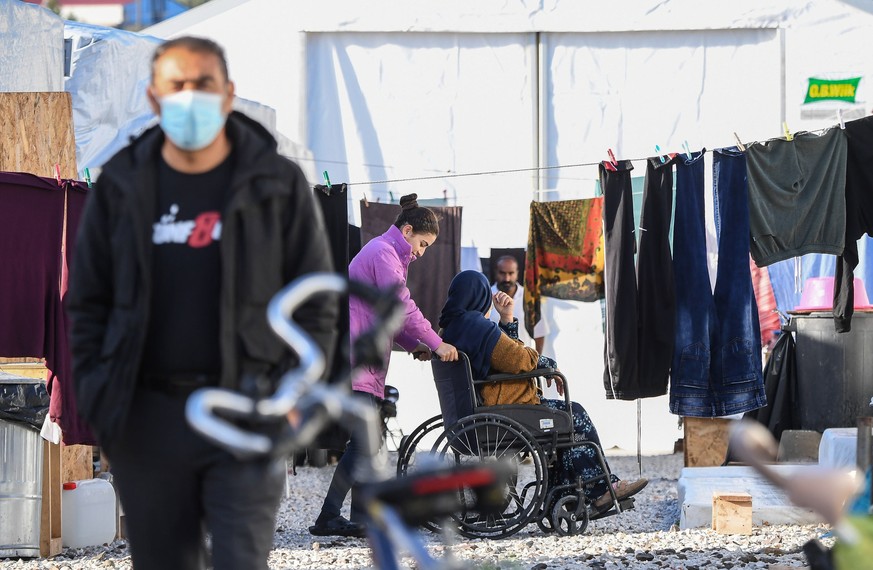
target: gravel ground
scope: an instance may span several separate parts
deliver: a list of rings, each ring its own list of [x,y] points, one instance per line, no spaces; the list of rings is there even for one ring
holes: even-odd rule
[[[458,537],[451,551],[455,557],[469,562],[471,568],[500,569],[571,569],[584,568],[693,569],[807,567],[800,547],[809,539],[822,536],[827,530],[824,526],[800,526],[788,525],[754,528],[751,536],[718,534],[707,528],[680,531],[676,484],[683,460],[681,454],[642,457],[642,474],[650,480],[648,487],[638,495],[635,510],[591,522],[584,535],[565,537],[544,535],[534,523],[510,538],[499,540],[468,540]],[[370,567],[369,550],[364,540],[315,538],[306,529],[314,521],[333,472],[333,467],[317,468],[301,467],[290,481],[290,495],[282,501],[270,560],[270,569],[357,569]],[[117,541],[110,545],[83,549],[66,549],[62,554],[51,559],[1,560],[0,569],[37,569],[70,570],[105,568],[132,569],[131,559],[125,541]],[[636,456],[608,456],[612,470],[621,477],[630,478],[638,471]],[[432,553],[442,554],[445,549],[434,535],[424,532]],[[824,544],[832,545],[832,539],[823,539]]]

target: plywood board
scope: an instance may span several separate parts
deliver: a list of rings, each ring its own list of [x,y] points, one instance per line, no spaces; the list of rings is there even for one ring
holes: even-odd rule
[[[55,556],[62,551],[61,485],[60,476],[60,465],[61,461],[60,446],[44,441],[43,446],[44,454],[42,479],[42,496],[40,534],[40,556],[44,558]]]
[[[0,170],[22,172],[49,177],[55,177],[55,164],[59,164],[62,178],[77,179],[77,171],[71,97],[66,91],[46,93],[0,93]]]
[[[727,453],[729,429],[731,421],[723,418],[707,418],[683,417],[684,431],[685,467],[697,467],[718,466],[723,464]]]
[[[89,445],[63,445],[61,457],[61,482],[76,481],[93,478],[93,448]]]

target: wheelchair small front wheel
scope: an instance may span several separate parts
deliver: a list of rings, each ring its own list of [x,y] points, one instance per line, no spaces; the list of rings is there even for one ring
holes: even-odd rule
[[[587,528],[589,520],[587,509],[585,506],[584,501],[580,501],[576,495],[569,495],[560,498],[555,504],[552,510],[551,523],[556,533],[561,536],[580,534],[584,533]]]

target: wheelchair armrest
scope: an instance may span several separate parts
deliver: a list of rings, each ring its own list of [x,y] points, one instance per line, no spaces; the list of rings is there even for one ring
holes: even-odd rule
[[[560,378],[563,384],[564,391],[563,398],[569,411],[571,404],[569,386],[563,373],[554,368],[539,368],[528,372],[519,374],[498,374],[490,375],[483,379],[478,380],[474,378],[473,383],[474,387],[492,382],[500,382],[512,380],[547,377],[551,376]],[[540,389],[543,382],[539,381]]]
[[[533,378],[543,376],[548,376],[559,375],[555,368],[539,368],[531,371],[519,374],[498,374],[490,375],[480,380],[474,380],[474,384],[481,384],[493,382],[499,382],[513,380]]]

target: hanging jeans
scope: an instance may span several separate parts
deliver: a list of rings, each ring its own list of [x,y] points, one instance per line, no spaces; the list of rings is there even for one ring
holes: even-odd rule
[[[766,405],[760,351],[760,331],[749,266],[749,223],[745,156],[731,149],[722,149],[713,153],[714,219],[719,248],[719,255],[715,291],[711,287],[707,268],[705,244],[704,173],[703,152],[694,154],[691,161],[680,160],[677,165],[676,210],[674,232],[674,268],[677,298],[675,347],[673,357],[670,397],[670,412],[684,416],[713,417],[743,413]]]

